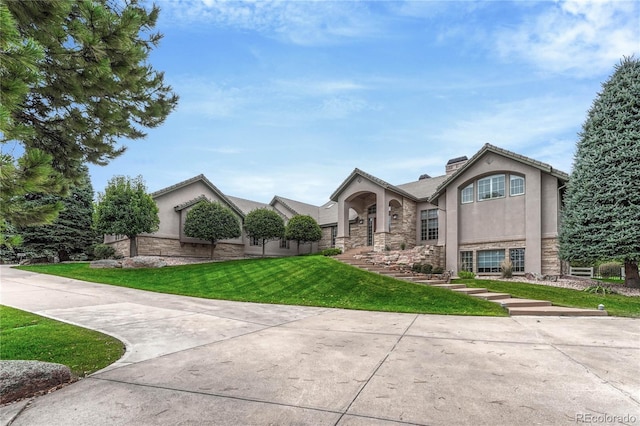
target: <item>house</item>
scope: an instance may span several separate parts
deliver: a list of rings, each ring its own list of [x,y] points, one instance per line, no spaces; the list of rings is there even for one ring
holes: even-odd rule
[[[202,174],[151,194],[160,209],[160,229],[154,234],[140,236],[138,242],[139,254],[173,256],[209,256],[208,242],[185,237],[182,230],[187,210],[203,198],[226,204],[241,220],[254,208],[269,208],[279,213],[285,221],[297,214],[311,215],[320,225],[323,232],[322,240],[307,247],[306,252],[315,252],[333,246],[344,250],[370,246],[372,251],[410,249],[419,246],[430,246],[434,265],[453,271],[470,270],[480,275],[499,273],[501,263],[507,256],[512,260],[514,273],[560,274],[562,266],[558,256],[558,233],[563,191],[569,176],[547,164],[486,143],[472,158],[460,157],[448,161],[443,176],[431,177],[423,174],[417,181],[394,185],[356,168],[330,196],[330,201],[319,207],[278,196],[266,204],[225,195]],[[260,255],[262,251],[256,242],[245,236],[220,242],[216,248],[216,257],[225,258]],[[287,240],[269,242],[264,251],[271,256],[295,255],[298,251]],[[128,248],[128,242],[109,236],[105,242],[114,245],[121,253]]]

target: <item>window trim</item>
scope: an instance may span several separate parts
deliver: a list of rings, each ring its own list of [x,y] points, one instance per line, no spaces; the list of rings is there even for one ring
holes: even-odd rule
[[[491,274],[500,273],[501,269],[500,265],[505,258],[505,249],[490,249],[488,250],[480,250],[476,252],[476,263],[477,271],[480,275],[482,273]],[[487,259],[483,258],[488,255],[492,257],[487,263]],[[481,266],[481,260],[483,261],[483,265],[489,265],[487,266]],[[495,260],[498,263],[494,263]]]
[[[421,225],[420,233],[421,241],[436,241],[439,237],[439,223],[438,208],[432,209],[425,209],[420,211],[420,215]],[[432,212],[436,214],[430,217]]]
[[[460,196],[461,204],[469,204],[475,202],[474,182],[473,182],[461,189],[460,193],[462,194]],[[465,191],[467,196],[471,195],[470,196],[470,200],[465,201]]]
[[[512,272],[516,273],[524,273],[526,268],[526,252],[525,248],[521,247],[514,248],[509,248],[509,258],[513,266]],[[515,258],[514,253],[521,254],[520,258]]]
[[[460,253],[460,266],[459,266],[461,271],[465,271],[474,272],[474,252],[471,250],[461,250]],[[468,256],[471,259],[464,259]]]
[[[506,173],[500,173],[487,176],[477,179],[477,201],[479,202],[497,199],[504,198],[506,197]],[[489,189],[488,193],[490,196],[486,198],[482,198],[480,193],[481,187],[481,182],[487,180],[489,181]],[[497,192],[499,188],[494,189],[494,179],[502,177],[502,195],[494,196],[493,194]]]
[[[520,196],[525,194],[526,190],[526,182],[525,177],[520,175],[514,174],[510,174],[509,183],[509,196]],[[520,180],[522,181],[521,192],[515,193],[513,191],[514,187],[513,184],[515,180]]]

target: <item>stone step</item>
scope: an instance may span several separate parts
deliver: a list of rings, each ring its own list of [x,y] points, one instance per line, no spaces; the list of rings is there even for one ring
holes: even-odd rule
[[[453,290],[454,289],[466,288],[467,287],[463,284],[448,284],[445,283],[441,284],[433,284],[430,286],[441,288]]]
[[[555,306],[542,306],[538,307],[512,307],[508,308],[509,314],[512,316],[524,315],[533,316],[608,316],[606,310],[605,310],[574,308]]]
[[[456,289],[452,289],[452,291],[470,295],[473,294],[484,293],[488,292],[486,288],[460,288]]]
[[[434,285],[438,285],[447,284],[446,280],[431,280],[419,279],[415,281],[417,283],[429,285],[434,286]]]
[[[480,298],[486,300],[501,299],[505,299],[510,297],[510,294],[504,293],[484,292],[482,293],[471,293],[470,295],[474,297]]]
[[[504,307],[531,307],[552,306],[552,302],[541,300],[528,299],[512,298],[505,298],[503,299],[491,299],[491,301],[499,304]]]

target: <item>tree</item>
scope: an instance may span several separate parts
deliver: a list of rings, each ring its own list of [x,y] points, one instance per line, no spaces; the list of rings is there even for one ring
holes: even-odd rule
[[[199,201],[187,214],[184,226],[184,232],[186,236],[206,240],[211,242],[211,259],[213,259],[214,251],[218,241],[241,236],[241,229],[238,219],[231,209],[222,205],[218,202],[211,202],[207,200]]]
[[[625,286],[640,287],[638,264],[640,260],[640,191],[637,186],[640,181],[640,93],[640,61],[632,57],[623,59],[615,68],[615,72],[603,85],[589,112],[581,131],[574,160],[574,167],[567,186],[560,237],[560,256],[569,261],[593,262],[600,260],[615,259],[623,261],[625,266]]]
[[[64,195],[68,189],[66,180],[51,167],[53,157],[37,149],[28,148],[18,160],[5,152],[0,153],[0,246],[10,248],[19,246],[23,240],[17,232],[17,226],[41,224],[50,222],[55,218],[62,207],[61,203],[33,206],[28,203],[28,198],[45,194],[53,194]],[[33,135],[33,130],[13,118],[20,110],[31,85],[40,83],[41,75],[38,65],[44,56],[42,48],[32,39],[21,37],[16,22],[4,1],[0,1],[0,143],[17,138],[29,137]]]
[[[15,247],[21,245],[22,239],[16,231],[16,227],[51,223],[57,216],[64,205],[59,201],[46,204],[34,205],[29,203],[30,198],[48,194],[65,194],[68,189],[68,181],[51,167],[51,156],[39,150],[29,150],[15,162],[12,156],[0,153],[0,246]]]
[[[319,241],[322,237],[322,231],[316,220],[308,215],[294,215],[289,221],[286,226],[285,239],[297,241],[297,252],[300,253],[300,243],[313,242]]]
[[[158,230],[159,223],[158,208],[153,199],[147,192],[145,184],[141,176],[134,178],[122,176],[115,176],[109,181],[104,194],[99,194],[97,203],[95,207],[95,224],[97,232],[113,235],[126,235],[130,241],[130,257],[137,256],[137,236],[142,233],[151,233]]]
[[[278,213],[272,210],[265,208],[260,208],[249,212],[245,218],[245,229],[249,237],[258,240],[260,245],[262,246],[262,258],[265,254],[265,246],[268,241],[283,238],[285,230],[284,221]]]
[[[51,254],[56,254],[61,261],[70,260],[71,255],[76,254],[87,253],[96,242],[97,234],[93,226],[93,200],[94,194],[87,167],[83,166],[78,172],[81,177],[77,183],[71,187],[69,196],[63,197],[48,194],[33,198],[29,203],[35,205],[62,203],[63,209],[55,220],[50,224],[38,226],[28,226],[19,228],[19,232],[24,241],[22,247],[23,251],[32,253],[36,257],[45,257]]]
[[[45,60],[36,61],[37,69],[32,70],[41,79],[28,78],[25,82],[29,90],[25,98],[19,100],[20,107],[10,111],[6,121],[12,123],[12,128],[28,128],[31,132],[23,133],[13,131],[4,135],[3,140],[17,140],[27,148],[37,148],[53,155],[53,165],[67,176],[71,176],[81,162],[89,162],[103,165],[124,152],[125,148],[118,145],[123,138],[138,139],[146,136],[143,130],[160,125],[177,104],[178,98],[164,82],[163,73],[156,71],[148,63],[149,55],[163,37],[158,33],[152,33],[160,10],[155,6],[148,10],[141,6],[139,0],[129,0],[124,2],[75,0],[23,0],[4,3],[15,21],[20,40],[13,43],[16,57],[37,56],[41,50]],[[2,95],[23,90],[15,85],[20,81],[20,59],[3,66]]]

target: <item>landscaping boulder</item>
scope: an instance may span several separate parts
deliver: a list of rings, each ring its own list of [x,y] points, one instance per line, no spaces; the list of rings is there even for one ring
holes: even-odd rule
[[[126,258],[122,260],[122,268],[159,268],[167,266],[167,264],[164,259],[158,257],[148,256],[136,256],[138,257]]]
[[[53,389],[59,386],[73,381],[73,377],[70,370],[67,366],[59,364],[36,361],[6,360],[0,362],[0,404],[2,404],[33,396],[39,393]]]
[[[121,261],[112,259],[102,259],[100,260],[96,260],[91,262],[90,264],[90,268],[122,268],[122,264]]]

